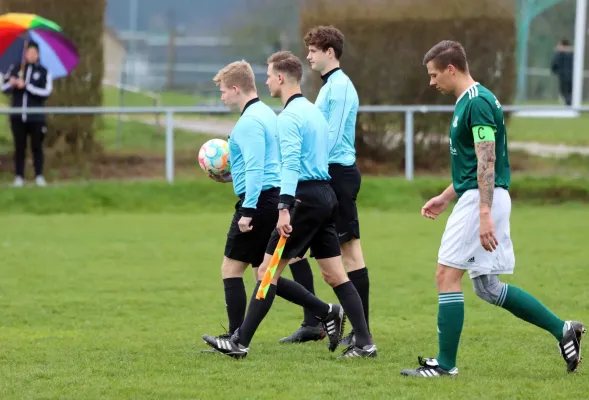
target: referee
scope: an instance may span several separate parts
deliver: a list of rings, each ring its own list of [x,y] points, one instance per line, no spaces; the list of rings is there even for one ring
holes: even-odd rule
[[[263,277],[281,235],[288,236],[275,276],[265,298],[258,300],[253,297],[243,323],[230,339],[203,335],[205,342],[219,352],[235,358],[243,358],[248,355],[250,343],[257,329],[269,311],[276,295],[308,309],[323,322],[330,343],[329,350],[334,352],[341,339],[346,313],[356,334],[355,344],[347,348],[342,354],[343,358],[371,358],[377,356],[377,350],[369,334],[360,298],[354,285],[349,281],[342,262],[340,248],[335,225],[335,216],[337,208],[337,197],[329,184],[328,163],[328,125],[320,110],[302,96],[300,88],[302,73],[302,62],[289,52],[277,52],[268,59],[268,77],[267,84],[272,97],[280,97],[285,108],[278,117],[278,128],[281,156],[281,186],[278,224],[268,243],[265,257],[258,271],[258,278]],[[279,277],[290,259],[303,256],[308,249],[312,251],[322,271],[325,280],[333,289],[341,305],[323,303],[298,283]],[[290,209],[296,197],[300,201],[295,218],[291,221]]]
[[[2,92],[11,95],[13,108],[22,108],[22,114],[11,114],[10,120],[14,143],[14,164],[15,172],[14,187],[20,187],[24,185],[26,151],[28,138],[30,138],[30,145],[33,157],[36,181],[37,186],[45,186],[46,182],[43,176],[43,165],[44,161],[43,142],[46,131],[46,119],[44,114],[35,114],[27,113],[26,108],[31,107],[36,108],[45,106],[47,98],[51,95],[53,88],[53,82],[50,72],[40,64],[39,51],[38,45],[31,40],[27,46],[24,57],[24,65],[20,70],[14,64],[10,66],[3,79]]]

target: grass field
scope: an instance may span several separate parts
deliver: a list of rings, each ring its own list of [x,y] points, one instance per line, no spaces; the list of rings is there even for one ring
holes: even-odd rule
[[[173,91],[161,91],[156,93],[157,101],[161,106],[181,106],[185,107],[207,105],[223,105],[218,91],[205,96],[198,93],[192,93]],[[138,92],[122,91],[114,87],[103,86],[103,104],[106,106],[119,107],[121,104],[126,107],[154,107],[156,99],[144,92]],[[268,93],[266,88],[262,88],[260,92],[260,98],[265,102],[271,106],[280,106],[280,99],[274,99]],[[238,112],[228,115],[219,115],[223,118],[237,119],[240,116]]]
[[[160,118],[161,125],[154,125],[132,120],[121,120],[119,128],[119,121],[112,117],[106,117],[97,123],[96,138],[108,152],[127,152],[140,154],[146,152],[164,154],[166,141],[165,134],[165,118]],[[175,149],[180,152],[185,151],[190,151],[196,154],[201,145],[206,141],[217,136],[206,133],[201,133],[175,128],[174,135]],[[6,129],[0,129],[0,152],[9,153],[13,151],[12,135],[8,127],[8,122],[4,121]]]
[[[3,253],[0,287],[3,315],[0,332],[2,342],[0,392],[1,399],[34,398],[200,398],[204,399],[239,398],[249,399],[282,398],[441,398],[584,398],[589,390],[586,365],[575,375],[566,374],[553,337],[516,319],[507,312],[476,299],[465,277],[466,319],[459,356],[460,375],[454,379],[430,381],[401,378],[398,370],[416,365],[417,355],[435,356],[437,299],[434,278],[437,249],[446,217],[433,223],[418,216],[425,190],[435,192],[444,183],[437,179],[408,184],[398,180],[367,179],[361,209],[363,244],[371,279],[371,325],[379,351],[379,359],[342,362],[327,351],[325,342],[293,346],[278,345],[277,340],[296,328],[301,318],[301,309],[278,299],[252,343],[250,357],[241,361],[198,352],[205,347],[200,335],[221,333],[226,321],[220,270],[224,239],[234,201],[230,187],[207,182],[185,182],[169,188],[164,184],[108,184],[54,187],[43,190],[4,190],[0,195],[0,243]],[[560,316],[589,322],[589,300],[586,296],[586,261],[589,255],[585,247],[586,205],[575,203],[538,206],[516,198],[512,215],[512,232],[517,258],[516,275],[504,279],[538,296]],[[335,296],[316,274],[316,287],[323,300],[335,302]],[[245,276],[248,292],[254,287],[250,272]],[[586,180],[579,187],[588,188]]]
[[[147,124],[133,120],[121,121],[120,137],[118,130],[118,121],[113,118],[104,118],[102,127],[98,132],[98,138],[107,151],[118,151],[138,153],[148,152],[164,154],[166,141],[165,132],[165,120],[162,119],[161,126]],[[208,140],[217,136],[204,133],[198,133],[175,128],[174,131],[174,144],[176,152],[181,152],[190,151],[196,155],[201,145]]]
[[[508,138],[512,141],[533,142],[553,144],[564,144],[572,146],[582,146],[589,147],[589,114],[585,113],[578,118],[532,118],[514,117],[509,121],[508,128]]]

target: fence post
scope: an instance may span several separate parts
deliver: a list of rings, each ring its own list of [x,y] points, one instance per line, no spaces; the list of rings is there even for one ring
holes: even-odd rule
[[[405,113],[405,172],[406,180],[410,181],[413,180],[414,170],[414,110],[407,110]]]
[[[174,177],[174,125],[173,110],[167,110],[166,113],[166,178],[169,184],[173,183]]]

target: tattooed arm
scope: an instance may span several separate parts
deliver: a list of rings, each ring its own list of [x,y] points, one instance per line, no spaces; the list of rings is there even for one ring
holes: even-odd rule
[[[495,141],[482,141],[475,144],[475,149],[478,161],[477,168],[477,177],[480,195],[480,213],[490,213],[492,207],[494,190],[495,176]]]
[[[477,176],[480,198],[480,238],[481,244],[485,250],[492,252],[497,247],[498,243],[494,233],[494,226],[491,214],[495,184],[495,132],[493,128],[488,126],[476,126],[472,128],[474,139],[477,158]]]

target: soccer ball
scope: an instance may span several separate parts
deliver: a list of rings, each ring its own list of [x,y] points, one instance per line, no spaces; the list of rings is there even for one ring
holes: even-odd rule
[[[211,139],[201,146],[198,157],[199,164],[202,170],[215,176],[220,176],[230,172],[229,147],[228,142],[221,139]]]

